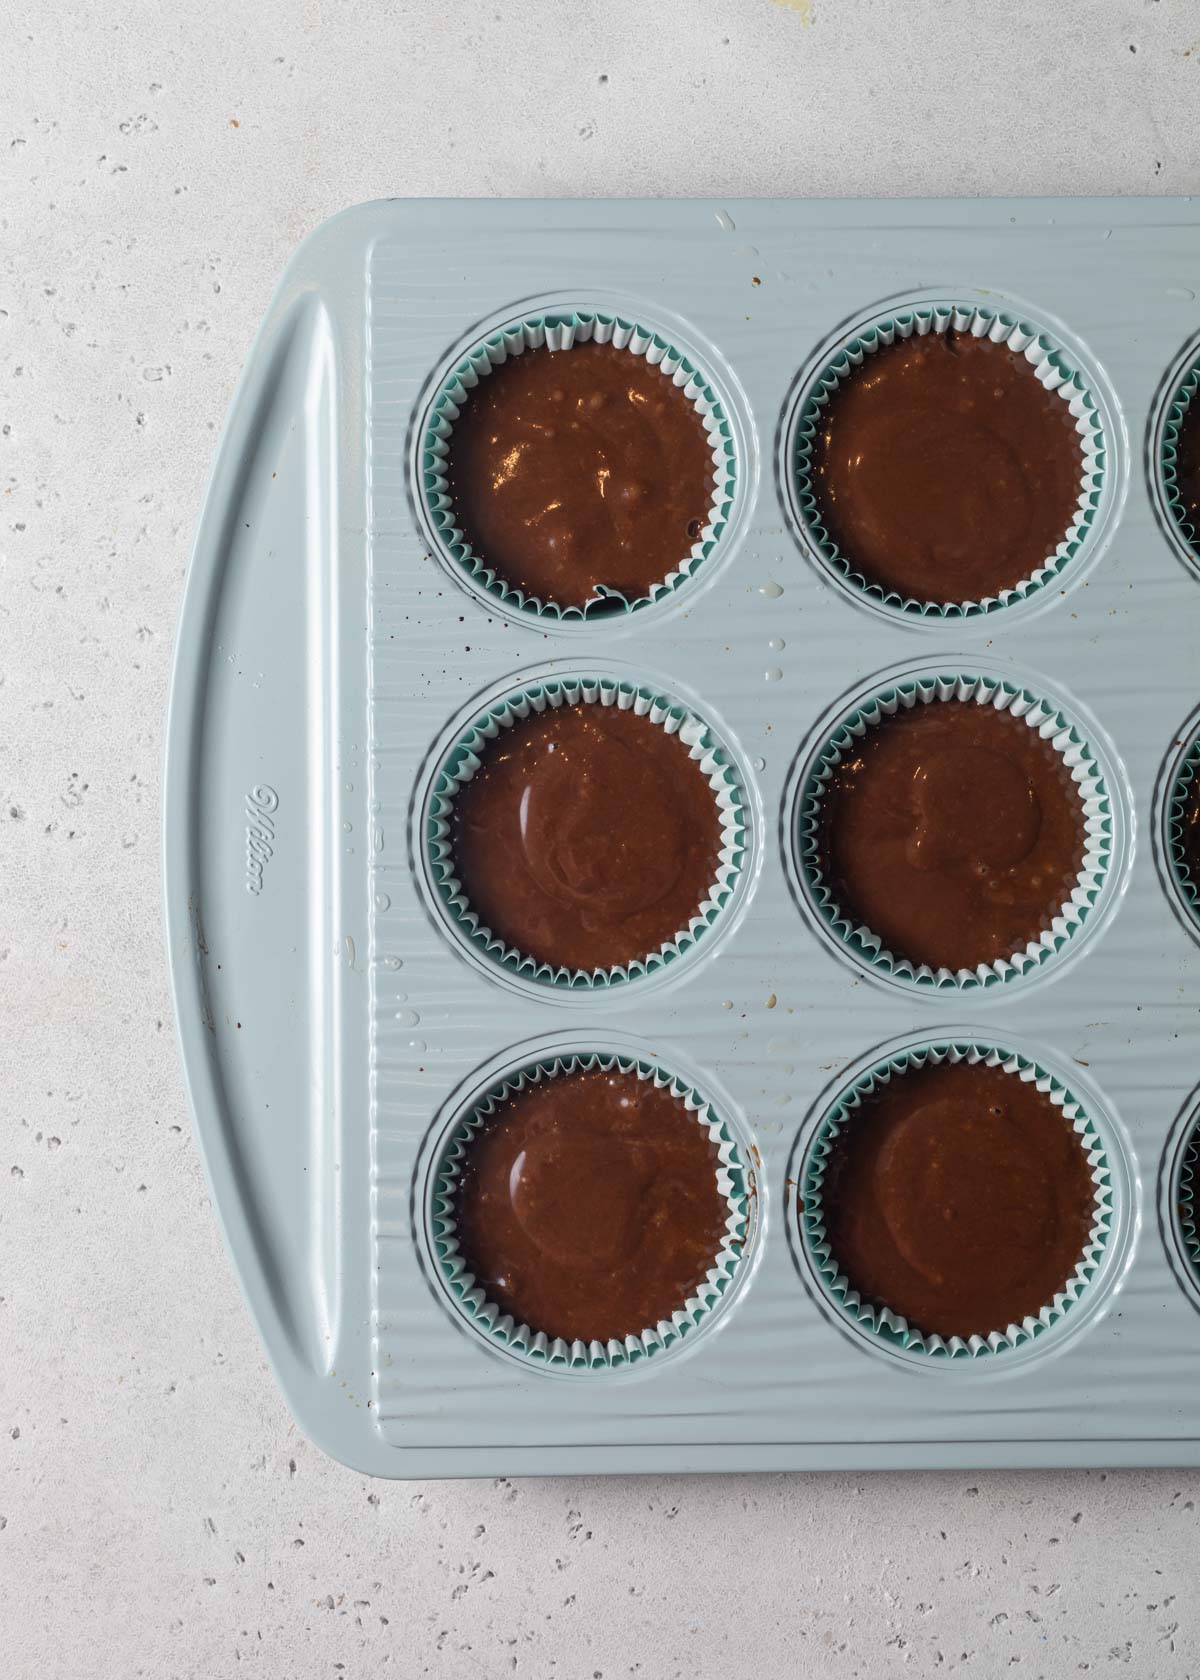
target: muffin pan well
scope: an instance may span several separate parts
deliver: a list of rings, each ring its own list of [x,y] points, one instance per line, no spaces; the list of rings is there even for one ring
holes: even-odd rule
[[[1050,698],[1044,682],[1025,687],[1010,668],[1005,676],[945,666],[905,671],[873,685],[831,724],[798,777],[791,836],[792,863],[802,894],[819,928],[837,950],[876,978],[942,992],[1018,984],[1077,953],[1085,932],[1094,932],[1119,899],[1123,871],[1130,865],[1132,819],[1115,760],[1096,729]],[[826,879],[821,837],[822,809],[841,768],[855,757],[871,731],[939,702],[1003,713],[1034,732],[1055,756],[1065,782],[1077,799],[1081,854],[1078,868],[1044,927],[1019,948],[967,966],[949,966],[891,951],[882,935],[839,902],[837,887]],[[999,839],[991,875],[1002,874],[1011,850]],[[989,776],[973,780],[973,795],[986,802]],[[917,870],[896,890],[906,892],[923,877]],[[984,808],[981,828],[997,819]],[[945,797],[963,783],[960,770]]]
[[[847,333],[820,359],[796,403],[786,434],[792,502],[800,529],[815,556],[846,587],[882,610],[934,622],[979,617],[1010,608],[1078,575],[1102,543],[1114,492],[1107,469],[1114,452],[1111,407],[1100,370],[1086,371],[1086,355],[1069,350],[1053,327],[988,301],[903,300]],[[954,571],[950,554],[938,554],[928,539],[939,520],[929,512],[928,456],[946,451],[944,469],[957,479],[966,516],[950,541],[954,564],[971,563],[971,542],[985,545],[1000,535],[1002,546],[1025,547],[1034,508],[1026,501],[1007,520],[994,517],[994,482],[1011,474],[1016,483],[1071,437],[1080,458],[1059,514],[1011,577],[992,588],[917,593],[873,576],[870,565],[831,533],[818,469],[822,437],[843,396],[903,347],[918,353],[966,339],[983,341],[975,363],[959,373],[966,385],[951,385],[947,369],[960,369],[962,352],[941,357],[942,370],[925,369],[941,394],[936,402],[914,403],[911,367],[896,386],[895,394],[906,406],[891,415],[877,397],[867,432],[854,435],[877,443],[876,481],[867,490],[872,503],[902,495],[913,498],[889,524],[887,504],[864,510],[885,564],[892,555],[939,579]],[[1001,432],[994,412],[976,407],[994,371],[992,360],[1002,349],[1015,363],[997,400],[1024,395],[1023,411]],[[1032,405],[1025,381],[1046,394]],[[1024,470],[1014,471],[1021,451],[1025,452]]]
[[[737,503],[739,463],[727,406],[695,358],[642,321],[605,311],[569,308],[541,310],[490,332],[448,368],[422,421],[419,466],[421,503],[437,549],[452,572],[464,577],[491,602],[530,617],[567,623],[638,610],[684,589],[720,543]],[[648,568],[636,545],[640,525],[631,530],[633,584],[610,575],[578,601],[557,599],[553,587],[529,588],[472,542],[453,494],[455,429],[470,412],[473,397],[487,394],[487,381],[500,369],[533,352],[563,353],[584,346],[603,347],[635,359],[643,402],[655,394],[645,369],[652,369],[694,414],[701,446],[707,443],[704,492],[695,499],[696,518],[679,531],[677,549],[657,567]],[[581,464],[561,451],[569,424],[560,405],[563,391],[544,391],[549,428],[530,418],[511,449],[498,458],[501,477],[512,477],[515,470],[535,479],[556,470],[559,493]],[[646,462],[635,484],[639,505],[632,513],[653,514],[665,488],[666,450]],[[603,574],[615,557],[604,550],[616,534],[608,518],[586,535],[589,552],[573,557]],[[625,440],[626,448],[653,436],[653,427],[633,411],[639,434]],[[538,540],[543,569],[548,557],[541,531],[530,525],[526,534]],[[604,514],[616,499],[616,485],[606,505],[602,496],[593,511]],[[532,447],[541,453],[533,463],[520,459]],[[584,445],[584,462],[594,453]]]
[[[958,203],[383,203],[348,212],[315,232],[290,263],[235,398],[197,537],[178,638],[169,723],[165,826],[167,920],[177,1015],[196,1126],[233,1259],[278,1377],[302,1428],[347,1464],[386,1476],[901,1466],[1200,1464],[1200,1296],[1195,1258],[1200,932],[1191,870],[1180,866],[1178,819],[1200,760],[1200,577],[1170,500],[1169,450],[1181,392],[1200,357],[1200,225],[1185,202],[1121,201]],[[798,475],[822,380],[870,355],[870,333],[984,330],[1069,394],[1085,469],[1074,527],[1030,584],[983,603],[913,603],[865,588],[825,545]],[[878,1072],[932,1060],[978,1059],[1040,1083],[1081,1133],[1096,1180],[1096,1215],[1078,1271],[1042,1310],[973,1338],[925,1336],[850,1299],[819,1233],[821,1151]],[[940,695],[1021,709],[1070,769],[1086,812],[1087,854],[1069,903],[1038,944],[985,972],[921,972],[839,922],[812,870],[810,806],[829,752],[850,746],[871,708]],[[628,1338],[566,1343],[512,1320],[462,1277],[453,1246],[454,1173],[490,1102],[565,1069],[634,1069],[704,1116],[729,1203],[727,1241],[693,1298]],[[509,717],[557,697],[639,708],[686,740],[723,810],[722,865],[697,916],[649,960],[598,973],[542,969],[480,933],[448,870],[446,803]],[[646,357],[692,399],[713,449],[713,502],[676,571],[643,596],[566,612],[504,586],[455,533],[446,465],[457,407],[490,367],[579,333]]]
[[[612,985],[635,983],[679,961],[729,916],[754,847],[745,777],[712,728],[685,705],[663,693],[583,667],[577,671],[564,668],[493,699],[469,718],[438,765],[420,809],[413,849],[422,855],[447,931],[507,976],[532,986],[593,991]],[[567,712],[582,720],[594,706],[602,729],[608,716],[624,714],[659,732],[660,753],[652,775],[639,788],[610,784],[624,769],[621,737],[616,737],[617,763],[606,775],[604,754],[598,759],[601,787],[594,799],[576,779],[580,766],[565,763],[536,787],[527,782],[519,811],[510,812],[512,821],[554,831],[543,835],[544,867],[619,899],[604,920],[610,932],[632,914],[653,915],[671,902],[671,889],[689,836],[683,831],[664,832],[663,816],[671,817],[673,788],[659,786],[664,771],[679,774],[678,757],[694,769],[693,803],[710,816],[713,830],[711,866],[675,918],[660,922],[652,948],[619,955],[609,966],[573,966],[521,948],[491,928],[461,877],[453,833],[456,808],[493,756],[508,754],[524,728]],[[620,848],[605,824],[604,802],[613,795],[642,802],[632,813],[630,834]],[[521,887],[528,919],[548,904],[544,883],[527,879]],[[502,838],[487,832],[480,839],[485,869]],[[501,898],[512,893],[511,871],[503,871],[499,883]],[[621,871],[632,871],[634,880],[621,881]],[[583,906],[586,894],[573,894]]]
[[[721,1115],[702,1094],[657,1066],[619,1054],[594,1051],[528,1060],[478,1094],[455,1121],[436,1164],[430,1205],[430,1239],[443,1283],[462,1316],[496,1345],[551,1370],[589,1373],[634,1364],[695,1335],[730,1292],[745,1261],[754,1226],[755,1175]],[[712,1160],[701,1170],[711,1174],[718,1224],[689,1287],[661,1300],[654,1314],[603,1330],[539,1327],[491,1300],[460,1240],[458,1192],[477,1140],[500,1111],[578,1079],[626,1081],[695,1136]],[[499,1231],[494,1248],[509,1271],[514,1247],[523,1247],[516,1262],[537,1272],[549,1249],[567,1261],[556,1276],[566,1277],[576,1298],[557,1309],[566,1313],[596,1310],[593,1280],[597,1272],[639,1289],[653,1263],[658,1220],[671,1224],[674,1181],[669,1156],[663,1180],[655,1183],[655,1171],[629,1173],[621,1184],[604,1186],[597,1199],[588,1171],[602,1177],[614,1158],[591,1127],[574,1149],[569,1138],[556,1135],[559,1113],[549,1114],[549,1124],[527,1130],[506,1177],[529,1181],[542,1206],[532,1217],[519,1202],[508,1213],[518,1235],[529,1226],[526,1243],[513,1245],[513,1231]],[[554,1179],[564,1166],[575,1170],[566,1197]],[[626,1109],[634,1099],[617,1099]]]
[[[999,1045],[964,1040],[909,1045],[881,1059],[843,1088],[813,1133],[801,1173],[799,1226],[807,1258],[819,1285],[851,1323],[869,1333],[880,1346],[927,1355],[978,1357],[1033,1343],[1083,1300],[1100,1270],[1113,1232],[1112,1148],[1104,1146],[1095,1117],[1049,1069]],[[882,1278],[880,1299],[864,1293],[852,1259],[843,1254],[826,1209],[831,1164],[876,1102],[903,1097],[909,1081],[951,1073],[988,1081],[981,1103],[997,1102],[992,1129],[984,1119],[965,1175],[944,1147],[944,1133],[920,1124],[929,1111],[924,1094],[908,1099],[913,1106],[892,1119],[880,1153],[903,1157],[904,1170],[883,1186],[860,1174],[857,1190],[872,1194],[857,1220],[870,1248],[866,1261],[873,1273],[904,1268],[906,1288],[931,1298],[961,1289],[967,1276],[974,1290],[1008,1302],[977,1332],[925,1325],[918,1306],[905,1308],[918,1322],[887,1303],[888,1278]],[[1068,1238],[1046,1288],[1012,1307],[1013,1290],[1020,1300],[1030,1254],[1029,1237],[1061,1217],[1047,1160],[1035,1158],[1044,1126],[1055,1170],[1070,1167],[1086,1192],[1086,1210],[1075,1238]],[[1031,1158],[1021,1162],[1025,1184],[997,1181],[996,1135],[1014,1124],[1006,1105],[1023,1097],[1034,1106],[1022,1144]],[[956,1266],[945,1264],[949,1252],[957,1253]],[[956,1226],[953,1244],[942,1233]],[[1062,1117],[1058,1137],[1049,1130]]]

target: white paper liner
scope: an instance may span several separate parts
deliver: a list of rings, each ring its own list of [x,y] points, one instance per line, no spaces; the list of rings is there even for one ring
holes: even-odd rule
[[[1195,796],[1200,768],[1200,737],[1192,743],[1182,758],[1174,775],[1167,804],[1167,851],[1172,879],[1179,895],[1193,919],[1200,919],[1200,881],[1194,876],[1184,843],[1184,829],[1190,804]]]

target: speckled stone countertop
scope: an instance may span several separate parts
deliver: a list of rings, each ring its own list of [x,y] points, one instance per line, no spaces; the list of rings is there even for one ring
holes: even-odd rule
[[[0,1139],[0,1669],[13,1680],[332,1676],[571,1676],[591,1680],[954,1673],[1200,1675],[1195,1579],[1200,1475],[1164,1473],[721,1478],[406,1485],[368,1482],[320,1456],[296,1432],[272,1383],[223,1254],[190,1131],[169,1015],[159,903],[158,804],[162,722],[174,616],[203,482],[239,368],[286,255],[321,218],[356,200],[399,194],[801,194],[1186,193],[1200,191],[1200,8],[1191,0],[1017,0],[1002,9],[973,0],[599,1],[566,9],[550,0],[174,0],[118,0],[53,7],[17,0],[6,16],[0,178],[0,1050],[5,1094]]]

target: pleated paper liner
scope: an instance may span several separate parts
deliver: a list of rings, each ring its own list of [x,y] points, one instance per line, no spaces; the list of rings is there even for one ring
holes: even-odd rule
[[[1179,1173],[1176,1215],[1184,1252],[1190,1267],[1193,1282],[1200,1288],[1200,1116],[1193,1119],[1189,1134],[1183,1148]]]
[[[454,569],[486,596],[529,615],[570,622],[606,613],[639,610],[671,596],[692,577],[721,543],[733,509],[737,488],[738,464],[732,425],[716,389],[696,363],[647,325],[586,309],[528,316],[488,336],[459,361],[441,383],[424,421],[420,453],[420,490],[435,538]],[[543,346],[561,354],[584,342],[610,344],[658,367],[687,398],[701,419],[712,452],[712,490],[706,522],[675,568],[643,595],[631,598],[615,590],[601,590],[584,606],[570,606],[530,594],[498,574],[483,554],[478,554],[457,522],[449,485],[449,464],[454,426],[473,390],[507,359]]]
[[[1101,896],[1112,860],[1113,832],[1111,797],[1095,756],[1076,726],[1044,699],[998,679],[961,673],[920,678],[883,689],[842,719],[826,741],[804,781],[799,798],[796,831],[800,874],[810,903],[827,935],[868,970],[924,988],[968,990],[1006,984],[1040,968],[1083,932]],[[904,709],[951,701],[972,702],[1005,710],[1039,733],[1062,758],[1080,795],[1085,853],[1072,892],[1040,937],[1007,956],[972,968],[935,968],[890,951],[875,931],[857,921],[836,900],[822,869],[820,830],[823,797],[841,762],[866,732]]]
[[[1158,468],[1164,500],[1177,525],[1182,538],[1196,560],[1200,563],[1200,532],[1195,525],[1195,516],[1184,504],[1178,485],[1178,448],[1181,428],[1200,386],[1200,357],[1186,371],[1167,405],[1161,432]]]
[[[875,320],[840,345],[802,395],[790,462],[798,514],[819,557],[849,586],[880,605],[901,614],[934,621],[985,616],[1030,597],[1058,580],[1088,542],[1100,507],[1107,462],[1106,438],[1098,404],[1082,373],[1047,331],[984,308],[950,302],[911,307]],[[844,554],[825,527],[811,474],[813,455],[825,408],[838,387],[852,378],[870,355],[901,340],[952,330],[990,339],[1025,359],[1045,388],[1061,398],[1073,417],[1083,456],[1079,494],[1071,523],[1044,562],[1016,585],[979,600],[946,601],[918,600],[868,579],[856,567],[853,555]]]
[[[748,848],[747,796],[734,762],[704,721],[685,707],[647,687],[580,675],[538,682],[498,700],[459,737],[435,774],[426,816],[425,835],[430,872],[441,912],[469,945],[510,975],[556,988],[599,989],[638,980],[673,963],[711,933],[733,897]],[[478,772],[488,748],[504,730],[537,713],[572,705],[596,705],[634,711],[680,739],[709,782],[722,826],[717,869],[707,894],[687,924],[659,948],[612,968],[587,970],[556,966],[511,946],[480,920],[455,872],[451,820],[456,793]]]
[[[541,1059],[498,1083],[454,1126],[435,1168],[431,1224],[433,1249],[443,1284],[461,1315],[490,1340],[537,1366],[579,1371],[607,1370],[632,1365],[699,1333],[730,1288],[743,1261],[750,1228],[748,1174],[736,1144],[724,1121],[692,1086],[652,1064],[613,1054],[593,1053]],[[527,1087],[553,1078],[599,1070],[633,1074],[681,1101],[717,1148],[716,1183],[729,1208],[722,1241],[699,1288],[666,1319],[605,1342],[567,1341],[520,1322],[491,1299],[465,1265],[456,1233],[455,1192],[474,1137],[504,1102]]]
[[[998,1353],[1033,1341],[1070,1313],[1084,1296],[1101,1263],[1113,1222],[1114,1194],[1110,1167],[1103,1144],[1083,1104],[1053,1075],[1036,1062],[1010,1050],[970,1041],[931,1044],[891,1056],[858,1078],[827,1110],[809,1147],[802,1171],[799,1199],[801,1234],[816,1277],[825,1295],[845,1318],[889,1347],[942,1358],[975,1357]],[[1034,1315],[966,1337],[928,1333],[885,1305],[865,1300],[842,1270],[828,1242],[822,1204],[824,1175],[835,1137],[850,1125],[865,1099],[892,1079],[922,1067],[950,1062],[997,1067],[1018,1080],[1033,1081],[1063,1113],[1082,1141],[1095,1190],[1094,1217],[1087,1241],[1074,1270],[1061,1289]]]
[[[1169,870],[1179,898],[1189,913],[1196,930],[1200,934],[1200,884],[1189,861],[1185,840],[1189,810],[1196,802],[1200,789],[1197,778],[1200,767],[1200,736],[1189,747],[1179,762],[1168,795],[1166,814],[1166,851]]]

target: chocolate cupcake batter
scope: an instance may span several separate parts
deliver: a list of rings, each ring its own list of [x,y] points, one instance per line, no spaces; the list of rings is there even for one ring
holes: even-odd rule
[[[1051,557],[1072,524],[1081,489],[1082,450],[1067,403],[1043,387],[1025,358],[989,340],[951,331],[903,340],[875,352],[834,392],[824,411],[812,458],[812,480],[820,518],[842,555],[868,582],[919,601],[964,602],[991,597],[1029,577]]]
[[[717,1187],[718,1148],[681,1100],[630,1073],[596,1071],[549,1078],[510,1097],[471,1142],[455,1199],[458,1240],[465,1263],[489,1298],[520,1321],[552,1337],[588,1341],[637,1335],[682,1307],[704,1280],[721,1247],[730,1208]]]
[[[600,704],[579,703],[533,715],[502,732],[482,755],[482,766],[454,798],[451,818],[453,863],[464,894],[485,925],[518,951],[550,964],[583,969],[608,968],[645,958],[688,926],[715,884],[721,849],[721,818],[711,785],[683,742],[646,717]]]
[[[1200,391],[1193,395],[1185,410],[1180,424],[1177,442],[1176,479],[1177,494],[1182,507],[1183,519],[1193,527],[1193,532],[1200,536]]]
[[[1067,1284],[1084,1252],[1094,1219],[1095,1191],[1083,1145],[1060,1109],[1032,1083],[997,1068],[962,1063],[930,1066],[894,1077],[853,1112],[832,1145],[821,1198],[832,1255],[853,1286],[871,1303],[904,1316],[914,1328],[946,1337],[984,1335],[1039,1312]]]
[[[818,853],[820,870],[842,914],[878,934],[893,955],[935,968],[970,968],[1010,956],[1046,931],[1074,888],[1084,854],[1085,836],[1082,800],[1061,757],[1036,731],[1008,712],[967,701],[932,701],[898,713],[866,731],[835,771],[821,801]]]
[[[701,420],[688,397],[642,356],[590,341],[562,351],[529,350],[501,364],[473,390],[450,436],[448,483],[455,519],[475,552],[507,584],[563,606],[583,607],[607,591],[635,601],[679,567],[708,522],[714,487],[713,453]]]

